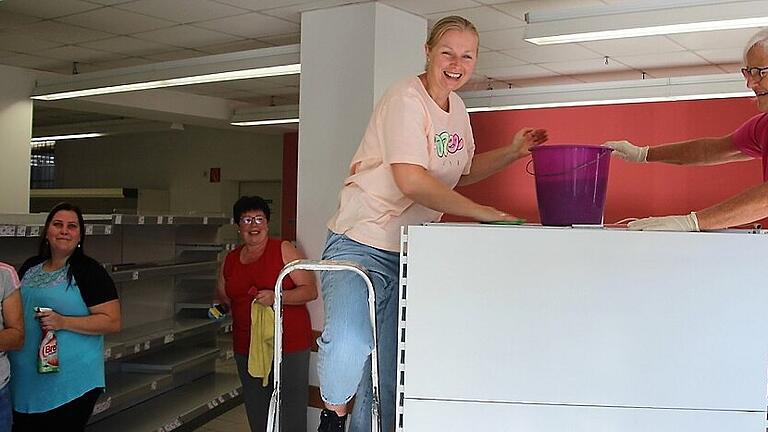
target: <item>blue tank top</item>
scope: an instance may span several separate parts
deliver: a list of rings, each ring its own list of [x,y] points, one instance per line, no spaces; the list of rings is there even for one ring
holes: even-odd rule
[[[67,278],[68,266],[50,273],[43,271],[41,263],[27,270],[21,282],[21,294],[24,312],[25,338],[23,348],[19,351],[9,353],[11,364],[11,390],[14,410],[26,413],[45,412],[65,404],[83,395],[94,388],[105,387],[103,349],[103,335],[89,335],[63,330],[56,331],[60,367],[59,372],[42,374],[37,372],[37,356],[42,334],[39,323],[35,318],[34,307],[49,307],[61,315],[74,316],[88,316],[90,312],[84,301],[74,278],[69,286]]]

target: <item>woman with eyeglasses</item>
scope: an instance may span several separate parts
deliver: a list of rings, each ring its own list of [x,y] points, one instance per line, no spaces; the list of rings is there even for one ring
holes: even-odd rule
[[[749,189],[725,201],[699,211],[693,211],[689,214],[646,218],[629,223],[630,230],[677,231],[697,231],[721,229],[750,223],[768,217],[768,174],[768,81],[765,77],[768,73],[768,30],[762,30],[753,36],[747,45],[744,54],[745,67],[741,69],[747,87],[755,93],[758,110],[762,112],[748,120],[731,134],[720,137],[699,138],[686,141],[655,146],[636,146],[627,141],[609,141],[604,144],[614,149],[613,155],[625,160],[638,163],[657,162],[680,165],[712,165],[761,158],[763,163],[763,175],[764,183]]]
[[[251,305],[253,300],[267,307],[272,306],[275,298],[274,287],[280,272],[285,264],[304,257],[291,242],[269,237],[270,207],[263,198],[256,196],[243,196],[233,205],[233,216],[242,244],[227,255],[221,268],[217,286],[219,301],[231,310],[233,322],[233,343],[234,355],[243,390],[246,410],[251,431],[266,431],[269,404],[273,389],[272,371],[267,377],[250,376],[248,364],[251,336]],[[308,404],[308,373],[310,353],[312,342],[311,323],[306,303],[317,298],[317,290],[314,276],[310,272],[297,270],[283,280],[283,351],[281,389],[281,423],[283,431],[307,431],[306,412]]]

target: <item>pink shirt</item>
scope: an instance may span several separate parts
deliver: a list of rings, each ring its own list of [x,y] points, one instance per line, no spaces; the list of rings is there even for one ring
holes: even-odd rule
[[[340,207],[328,224],[330,230],[372,247],[392,251],[400,251],[400,226],[438,221],[443,214],[420,205],[405,197],[396,185],[390,165],[394,163],[407,163],[423,167],[434,177],[450,188],[455,187],[462,175],[469,173],[475,146],[468,114],[461,98],[453,92],[449,97],[449,112],[443,111],[428,94],[418,77],[411,77],[394,84],[377,104],[359,147],[351,162],[349,174],[340,193]]]
[[[762,159],[764,181],[768,181],[768,114],[762,113],[751,118],[730,135],[734,145],[745,154],[753,157]]]

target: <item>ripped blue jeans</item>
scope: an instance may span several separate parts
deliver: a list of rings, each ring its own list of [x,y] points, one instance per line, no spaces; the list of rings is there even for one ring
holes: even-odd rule
[[[356,273],[349,271],[327,271],[321,273],[321,289],[325,311],[325,325],[319,340],[318,372],[322,397],[325,402],[334,405],[343,405],[357,394],[348,432],[370,431],[372,394],[370,372],[371,365],[370,354],[373,347],[368,304],[368,291],[364,280]],[[345,236],[330,232],[322,259],[327,260],[349,260],[360,264],[368,270],[376,295],[377,327],[382,431],[390,431],[394,427],[396,394],[399,253],[374,248],[354,241]]]

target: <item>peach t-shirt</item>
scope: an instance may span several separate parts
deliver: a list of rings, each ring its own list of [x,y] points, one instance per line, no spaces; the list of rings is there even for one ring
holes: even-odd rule
[[[453,92],[449,97],[449,112],[443,111],[429,96],[418,77],[412,77],[394,84],[377,104],[361,143],[350,164],[350,173],[341,190],[339,208],[328,224],[330,230],[372,247],[392,251],[400,251],[400,227],[439,220],[442,213],[417,204],[403,195],[395,183],[390,165],[394,163],[406,163],[422,166],[434,177],[450,188],[455,187],[462,175],[469,173],[475,147],[468,114],[461,98]]]

